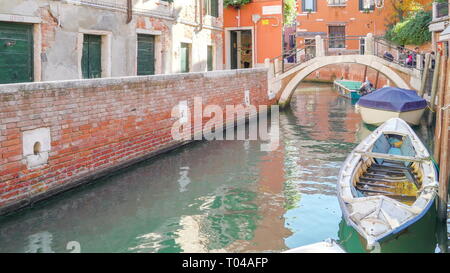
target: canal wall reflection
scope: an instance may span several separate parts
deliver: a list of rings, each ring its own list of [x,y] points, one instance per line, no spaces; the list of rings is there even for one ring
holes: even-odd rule
[[[351,102],[337,96],[330,86],[322,86],[299,90],[294,96],[291,107],[280,114],[280,144],[277,150],[270,152],[261,151],[261,141],[199,141],[153,159],[145,161],[107,177],[15,214],[0,218],[0,252],[70,252],[76,250],[71,242],[79,242],[81,252],[277,252],[330,238],[339,240],[349,252],[365,252],[364,244],[353,230],[343,222],[336,194],[335,187],[339,169],[348,154],[366,133],[359,116],[354,114]],[[381,247],[381,252],[434,252],[436,244],[436,229],[433,223],[434,215],[426,217],[422,226],[408,231],[397,239]],[[430,135],[422,135],[427,141]],[[418,128],[419,133],[425,129]]]

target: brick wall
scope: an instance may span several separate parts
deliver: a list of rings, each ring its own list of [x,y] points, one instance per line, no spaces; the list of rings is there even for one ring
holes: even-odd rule
[[[194,96],[201,96],[204,104],[218,104],[225,110],[225,105],[238,105],[243,103],[245,90],[250,90],[250,100],[252,105],[268,105],[275,102],[268,100],[267,89],[267,70],[257,69],[136,77],[16,84],[0,86],[0,214],[14,210],[85,182],[91,181],[114,170],[184,144],[171,138],[171,128],[177,118],[171,118],[171,109],[181,101],[186,100],[192,108]],[[30,169],[23,154],[23,133],[41,127],[50,128],[51,146],[47,164],[40,167]]]
[[[365,68],[363,65],[355,64],[341,64],[337,65],[330,65],[317,70],[309,75],[306,79],[311,81],[318,80],[328,82],[332,82],[336,79],[340,79],[342,77],[347,80],[364,81],[364,72]],[[377,76],[377,71],[368,67],[366,75],[371,83],[375,84]],[[378,77],[378,88],[382,87],[388,83],[388,79],[384,75],[380,73]],[[393,85],[392,81],[390,84]]]

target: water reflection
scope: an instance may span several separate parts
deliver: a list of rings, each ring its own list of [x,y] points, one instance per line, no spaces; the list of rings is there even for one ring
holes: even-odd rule
[[[311,90],[300,89],[294,96],[291,108],[280,114],[280,144],[277,150],[270,152],[261,152],[261,141],[223,141],[197,142],[151,160],[146,161],[113,175],[41,203],[34,207],[0,219],[0,252],[69,252],[68,243],[79,242],[82,252],[277,252],[326,239],[330,237],[341,241],[349,252],[364,252],[364,246],[357,234],[343,222],[335,190],[336,181],[340,166],[348,154],[363,137],[370,132],[361,122],[359,115],[355,114],[351,102],[338,96],[327,86],[316,86]],[[405,243],[399,239],[388,246],[382,246],[382,251],[408,251],[433,252],[436,244],[432,215],[418,231],[410,230]],[[421,128],[422,136],[427,142],[430,138],[429,130]]]

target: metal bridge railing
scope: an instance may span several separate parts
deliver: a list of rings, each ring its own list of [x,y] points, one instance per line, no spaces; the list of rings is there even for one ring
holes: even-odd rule
[[[291,50],[286,52],[282,55],[271,59],[271,62],[274,63],[274,75],[286,72],[300,64],[312,59],[315,57],[315,54],[308,50],[308,46],[304,48],[295,48]]]
[[[376,37],[374,43],[374,55],[407,68],[414,69],[423,70],[425,59],[425,54],[415,52],[404,47],[398,46],[380,37]]]
[[[325,56],[348,55],[364,55],[364,36],[336,36],[332,37],[323,37],[324,53]],[[352,47],[354,49],[348,49]]]
[[[368,36],[336,36],[332,37],[317,37],[315,42],[307,45],[301,48],[295,48],[286,52],[282,55],[269,60],[273,63],[274,75],[282,74],[290,70],[300,64],[316,57],[316,55],[321,56],[352,55],[358,55],[373,54],[390,62],[395,63],[409,69],[415,69],[423,71],[425,59],[425,54],[418,53],[403,47],[398,46],[388,41],[381,37],[373,37],[368,40]],[[370,41],[371,45],[365,43]]]

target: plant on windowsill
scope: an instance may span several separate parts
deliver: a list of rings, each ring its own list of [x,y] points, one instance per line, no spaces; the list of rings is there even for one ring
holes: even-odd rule
[[[305,10],[307,14],[311,14],[313,10],[314,9],[307,9]]]
[[[224,7],[232,7],[236,9],[240,9],[243,6],[251,2],[251,0],[224,0]]]
[[[364,11],[362,12],[367,14],[371,12],[371,9],[369,8],[365,8],[362,10]]]

